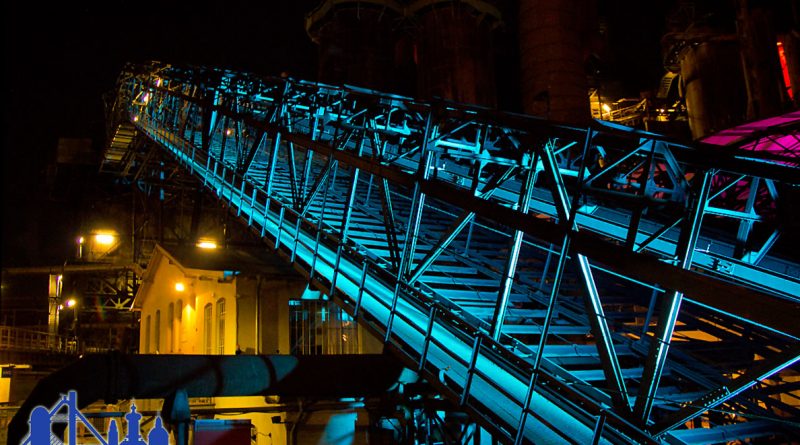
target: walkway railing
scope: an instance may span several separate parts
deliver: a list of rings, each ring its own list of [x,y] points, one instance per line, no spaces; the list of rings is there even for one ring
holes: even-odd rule
[[[639,443],[679,441],[686,423],[722,406],[739,414],[735,419],[706,415],[710,435],[728,439],[754,437],[757,425],[741,419],[770,417],[776,431],[793,426],[779,417],[798,408],[775,402],[769,395],[792,390],[778,375],[800,359],[798,313],[800,290],[797,262],[769,255],[777,238],[752,229],[774,213],[778,193],[800,180],[799,166],[706,147],[694,147],[652,134],[607,125],[579,128],[457,104],[432,104],[350,87],[335,87],[285,79],[262,79],[242,73],[155,65],[131,68],[119,79],[119,115],[170,154],[311,282],[384,339],[384,344],[501,439],[508,442]],[[726,190],[745,183],[749,196],[743,209],[726,199]],[[716,353],[712,344],[729,353],[717,360],[706,359]],[[767,385],[771,387],[742,396],[754,384]],[[719,233],[733,226],[733,236]]]
[[[7,326],[0,326],[0,350],[28,352],[50,352],[67,354],[76,352],[76,344],[67,337],[46,332]]]

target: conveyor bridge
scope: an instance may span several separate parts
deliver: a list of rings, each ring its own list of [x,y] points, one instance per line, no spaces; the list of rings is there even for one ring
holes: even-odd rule
[[[777,130],[795,137],[785,156],[737,148],[682,143],[662,136],[597,121],[590,128],[563,125],[528,116],[448,102],[426,102],[348,86],[336,86],[215,69],[151,64],[127,67],[119,79],[115,116],[122,139],[129,141],[133,129],[168,152],[264,240],[266,246],[287,259],[316,286],[384,340],[386,346],[505,443],[709,443],[767,436],[779,441],[799,437],[798,389],[800,269],[795,252],[779,251],[786,205],[796,198],[800,178],[798,120]],[[130,171],[125,143],[113,139],[103,171]]]

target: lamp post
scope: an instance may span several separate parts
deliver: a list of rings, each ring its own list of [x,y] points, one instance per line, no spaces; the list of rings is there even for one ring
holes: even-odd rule
[[[69,343],[71,339],[74,339],[76,349],[77,347],[77,329],[78,307],[77,301],[73,296],[57,306],[58,311],[59,313],[57,318],[60,320],[62,311],[70,310],[72,317],[68,325],[66,332],[68,344],[66,346],[68,350],[70,347]]]

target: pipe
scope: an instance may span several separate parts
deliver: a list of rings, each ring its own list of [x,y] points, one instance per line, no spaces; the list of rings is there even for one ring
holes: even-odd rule
[[[129,355],[111,353],[88,355],[41,380],[10,422],[8,430],[8,444],[21,443],[27,432],[30,413],[37,406],[51,406],[72,389],[79,393],[79,410],[100,399],[110,402],[131,398],[167,398],[180,389],[185,390],[188,397],[243,396],[253,395],[312,396],[323,398],[355,397],[379,395],[389,390],[397,381],[403,368],[396,360],[387,355],[331,355],[309,356],[269,355]],[[64,425],[55,424],[54,429],[55,434],[62,434]]]

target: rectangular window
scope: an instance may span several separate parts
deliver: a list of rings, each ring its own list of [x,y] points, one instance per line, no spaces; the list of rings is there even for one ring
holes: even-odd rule
[[[220,299],[217,303],[217,353],[221,355],[224,354],[225,334],[225,299]]]
[[[167,314],[167,339],[166,337],[167,347],[166,345],[167,352],[172,353],[174,350],[174,303],[170,303],[168,307]]]
[[[157,310],[155,314],[154,340],[154,352],[159,354],[160,350],[160,310]]]
[[[149,314],[146,318],[145,327],[145,332],[144,334],[145,338],[143,347],[144,351],[142,351],[146,354],[150,353],[150,338],[151,318]]]
[[[213,333],[212,306],[210,303],[204,306],[204,335],[205,343],[204,347],[205,353],[209,355],[212,354],[213,342]]]
[[[289,300],[291,348],[292,354],[309,355],[334,354],[353,354],[359,352],[357,326],[354,320],[339,307],[330,301],[320,300]]]

